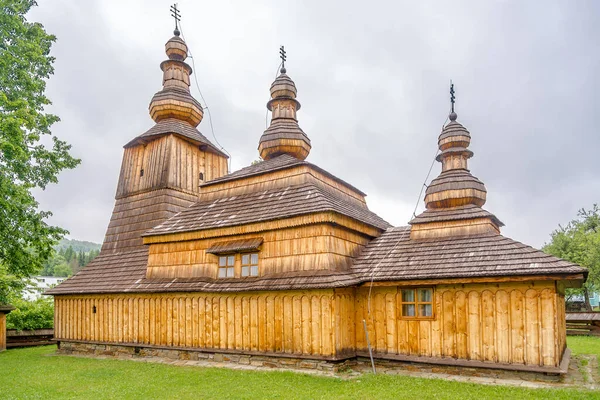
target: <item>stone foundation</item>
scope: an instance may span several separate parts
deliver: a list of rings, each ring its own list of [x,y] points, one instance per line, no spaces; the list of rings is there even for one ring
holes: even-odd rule
[[[173,363],[183,365],[208,365],[204,362],[220,366],[235,368],[262,369],[283,369],[322,373],[330,375],[353,376],[372,372],[371,362],[368,358],[360,357],[354,357],[344,360],[323,360],[253,354],[208,352],[202,349],[171,348],[150,346],[121,345],[104,343],[88,343],[59,341],[58,346],[58,354],[107,357],[114,358],[143,360]],[[481,378],[496,380],[560,383],[565,381],[564,376],[537,372],[513,371],[498,369],[443,365],[379,359],[375,361],[376,373],[392,375],[397,374],[444,378],[450,376]]]

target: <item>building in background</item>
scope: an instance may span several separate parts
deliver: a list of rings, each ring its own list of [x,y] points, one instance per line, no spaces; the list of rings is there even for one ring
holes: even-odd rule
[[[36,276],[31,278],[31,284],[25,287],[22,297],[27,300],[35,300],[42,296],[47,290],[52,288],[64,281],[64,280],[68,278],[62,277],[40,276]]]

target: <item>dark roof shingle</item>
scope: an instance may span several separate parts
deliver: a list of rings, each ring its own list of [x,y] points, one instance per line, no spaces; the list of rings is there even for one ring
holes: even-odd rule
[[[214,179],[203,184],[202,187],[208,186],[225,182],[231,181],[281,170],[303,165],[308,166],[331,178],[361,195],[365,196],[366,194],[350,184],[323,169],[318,166],[303,160],[300,160],[288,154],[283,154],[271,159],[259,162],[219,178]]]
[[[363,279],[376,281],[454,278],[557,274],[585,274],[587,270],[573,263],[552,256],[524,244],[498,234],[414,240],[410,240],[410,227],[389,228],[383,235],[369,243],[354,263],[352,270]]]
[[[224,157],[229,158],[226,154],[219,149],[208,139],[193,126],[186,122],[172,118],[168,118],[160,121],[147,131],[127,143],[124,147],[129,147],[143,140],[149,141],[156,136],[172,133],[182,136],[186,138],[209,146],[212,151]]]
[[[387,229],[391,225],[364,206],[359,205],[348,201],[311,183],[233,196],[207,201],[201,201],[184,210],[142,235],[147,236],[186,232],[240,225],[251,223],[268,221],[321,212],[332,211],[349,217],[382,230]]]

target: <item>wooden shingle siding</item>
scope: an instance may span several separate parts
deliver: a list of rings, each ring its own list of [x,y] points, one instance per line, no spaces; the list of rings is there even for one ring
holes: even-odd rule
[[[564,302],[557,291],[555,282],[531,282],[527,283],[440,285],[435,287],[434,320],[405,319],[401,315],[401,294],[398,287],[374,287],[371,292],[371,310],[369,314],[368,287],[358,289],[356,296],[356,348],[359,353],[368,351],[362,321],[366,319],[372,348],[376,355],[406,355],[442,358],[447,357],[507,364],[507,363],[554,367],[558,366],[565,348],[564,343]]]
[[[266,231],[261,235],[262,243],[259,255],[259,275],[264,276],[295,271],[325,270],[340,271],[348,270],[352,261],[369,241],[369,237],[329,224],[318,224],[301,227]],[[150,245],[147,278],[181,278],[204,277],[217,278],[217,255],[207,253],[215,244],[221,242],[218,238],[199,240],[154,244]],[[246,239],[257,240],[254,232],[246,235],[231,237],[232,241],[237,243]]]

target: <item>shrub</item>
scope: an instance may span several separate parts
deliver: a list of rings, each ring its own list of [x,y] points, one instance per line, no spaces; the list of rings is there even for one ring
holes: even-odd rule
[[[41,298],[31,301],[20,299],[12,302],[12,305],[16,307],[16,309],[9,313],[6,318],[7,325],[7,329],[29,330],[53,328],[54,308],[54,304],[52,298]]]

